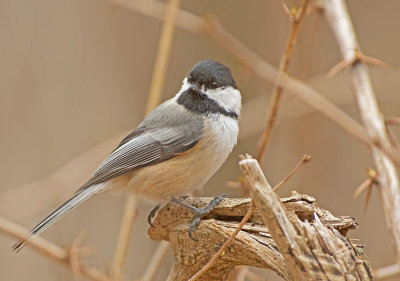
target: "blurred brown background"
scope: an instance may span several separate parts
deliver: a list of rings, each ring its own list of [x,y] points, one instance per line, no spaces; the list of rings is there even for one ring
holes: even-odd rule
[[[143,116],[161,27],[159,21],[114,5],[105,0],[31,1],[1,0],[0,9],[0,215],[29,228],[40,220],[78,188],[119,141],[123,134],[138,125]],[[358,199],[352,199],[353,190],[367,177],[365,168],[374,166],[369,149],[324,116],[289,95],[284,95],[280,113],[263,165],[268,180],[274,184],[284,177],[306,153],[312,155],[313,161],[302,169],[279,193],[284,196],[295,190],[315,196],[320,205],[338,215],[354,216],[360,224],[359,230],[353,231],[350,237],[358,237],[364,243],[373,268],[395,263],[391,238],[386,228],[378,191],[374,190],[367,212],[363,212],[365,193]],[[240,191],[224,187],[225,180],[236,180],[240,174],[237,163],[238,155],[245,152],[256,154],[259,135],[265,124],[266,110],[273,85],[262,81],[208,37],[176,29],[162,100],[170,98],[178,91],[181,81],[195,63],[203,59],[215,59],[231,67],[242,93],[244,104],[241,121],[241,133],[238,145],[227,162],[205,187],[205,195],[212,196],[226,193],[239,197]],[[387,116],[400,116],[400,72],[399,2],[394,0],[380,1],[348,0],[350,12],[363,52],[389,63],[390,67],[383,69],[370,68],[371,77],[383,112]],[[209,1],[182,1],[182,8],[199,15],[215,14],[226,28],[270,63],[278,66],[289,30],[288,19],[279,1]],[[311,13],[302,24],[290,70],[291,74],[308,83],[359,121],[347,70],[330,79],[325,73],[340,60],[337,44],[323,17]],[[96,252],[85,260],[100,269],[110,270],[125,198],[103,193],[89,200],[42,235],[59,245],[68,245],[81,232],[85,232],[85,244],[95,246]],[[27,248],[17,255],[11,252],[12,239],[0,234],[0,280],[75,280],[71,272]],[[157,243],[146,237],[146,217],[151,205],[142,201],[139,206],[139,216],[135,223],[125,271],[127,279],[134,280],[142,275]],[[157,280],[165,280],[172,262],[172,252],[157,274]],[[285,1],[290,5],[299,5],[299,1]],[[273,273],[269,280],[280,280]],[[259,272],[262,277],[269,273]]]

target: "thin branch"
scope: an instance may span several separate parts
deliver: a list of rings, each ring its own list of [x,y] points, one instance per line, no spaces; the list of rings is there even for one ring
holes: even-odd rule
[[[361,62],[367,65],[369,65],[379,67],[387,67],[388,65],[384,62],[376,58],[371,57],[363,54],[359,51],[361,50],[356,49],[355,52],[354,57],[350,60],[346,60],[344,59],[334,66],[328,71],[328,76],[332,77],[334,76],[346,68],[358,62]]]
[[[360,49],[356,36],[346,5],[343,0],[326,0],[323,2],[325,15],[335,34],[344,60],[353,62],[351,69],[351,75],[353,87],[362,119],[370,139],[383,149],[378,149],[373,145],[372,151],[378,175],[378,181],[383,202],[386,222],[392,234],[395,246],[397,257],[397,261],[400,265],[400,187],[399,176],[396,169],[396,158],[386,128],[384,117],[378,105],[371,83],[367,68],[363,61],[359,59]]]
[[[156,57],[153,70],[153,74],[146,109],[146,114],[150,113],[160,102],[166,74],[174,32],[175,24],[175,20],[177,16],[178,8],[180,4],[180,0],[169,0],[165,15]],[[123,216],[121,228],[114,259],[113,271],[113,278],[116,280],[121,280],[123,269],[129,244],[132,228],[136,206],[136,195],[130,194],[127,200]]]
[[[186,11],[178,10],[175,24],[179,27],[193,33],[209,35],[213,39],[226,50],[251,69],[262,79],[270,82],[282,87],[289,93],[301,100],[329,118],[359,140],[368,145],[375,145],[369,139],[363,127],[351,117],[315,90],[306,84],[284,74],[280,75],[280,72],[231,34],[212,16],[203,18]],[[108,0],[121,6],[142,14],[162,21],[166,10],[166,5],[160,2],[151,0],[147,1],[142,0],[122,1],[117,1]]]
[[[361,183],[356,189],[353,194],[353,198],[357,198],[363,191],[373,185],[378,183],[377,180],[377,172],[373,169],[369,168],[368,171],[368,178]]]
[[[377,181],[378,175],[376,171],[372,169],[368,169],[368,176],[369,178],[362,182],[359,186],[354,192],[353,194],[353,198],[355,198],[359,196],[364,190],[367,190],[367,193],[364,206],[364,212],[366,212],[370,198],[372,193],[372,189],[375,184],[379,184],[378,179]]]
[[[153,69],[153,74],[146,110],[147,113],[151,112],[160,102],[162,94],[162,90],[164,86],[165,82],[165,78],[168,65],[175,27],[174,23],[177,16],[178,9],[180,4],[180,0],[169,0],[166,13],[164,22],[162,28],[160,39],[158,47],[157,54]]]
[[[270,234],[276,243],[286,262],[287,269],[292,277],[291,280],[373,280],[368,260],[363,251],[358,251],[349,239],[333,228],[329,228],[325,226],[317,213],[313,213],[314,218],[308,217],[305,221],[301,220],[296,216],[291,216],[269,184],[262,171],[257,160],[253,159],[248,154],[247,156],[239,162],[240,167],[244,173],[251,190],[253,200],[265,223],[268,228]]]
[[[253,203],[240,223],[233,233],[217,252],[201,270],[197,272],[194,276],[189,279],[189,281],[193,281],[196,280],[202,276],[216,261],[230,244],[239,232],[243,226],[249,219],[252,215],[255,209],[255,205]]]
[[[147,267],[143,276],[140,280],[141,281],[149,281],[153,280],[154,277],[161,262],[164,258],[167,252],[170,247],[168,242],[164,241],[161,241],[158,246],[152,258]]]
[[[54,260],[67,267],[71,269],[75,273],[79,272],[81,276],[87,279],[97,281],[107,281],[111,280],[96,269],[85,265],[75,259],[71,259],[71,254],[62,248],[39,236],[30,236],[29,231],[17,225],[12,222],[0,217],[0,231],[5,233],[13,237],[26,241],[28,246],[38,252],[42,254],[51,260]],[[79,269],[78,271],[75,269]]]
[[[385,122],[386,122],[387,125],[400,125],[400,117],[388,117],[390,118],[386,118]]]
[[[237,198],[223,200],[207,217],[202,219],[196,230],[197,243],[190,239],[187,233],[190,224],[194,217],[185,207],[169,202],[160,209],[153,221],[154,227],[149,227],[147,232],[150,238],[157,241],[164,240],[170,241],[176,260],[167,280],[174,281],[186,281],[200,270],[214,255],[218,248],[226,242],[237,228],[239,223],[237,219],[242,219],[252,205],[252,198]],[[235,266],[243,265],[271,269],[287,280],[291,280],[287,270],[287,265],[278,251],[269,233],[269,229],[264,225],[260,209],[256,209],[249,221],[242,229],[217,261],[199,280],[227,280],[227,274],[233,270]],[[311,214],[316,213],[323,225],[330,229],[332,227],[344,235],[350,230],[357,228],[357,224],[353,218],[345,216],[336,217],[326,210],[320,208],[313,197],[293,192],[290,197],[280,199],[289,217],[298,218],[302,221],[311,220]],[[212,198],[189,197],[183,200],[189,204],[198,208],[203,208],[208,205]],[[356,251],[362,250],[360,245],[356,245]]]
[[[309,0],[304,0],[303,4],[299,11],[295,11],[289,12],[291,27],[289,35],[284,54],[282,58],[280,63],[279,70],[282,73],[287,73],[290,62],[296,41],[297,35],[302,21],[306,12],[308,6]],[[277,115],[283,90],[283,86],[276,86],[269,107],[269,112],[267,121],[267,125],[261,137],[260,141],[260,145],[256,159],[261,163],[270,139]]]
[[[373,275],[375,279],[376,280],[380,280],[398,275],[400,274],[400,265],[398,264],[395,264],[391,265],[379,268],[373,270]]]
[[[113,280],[121,280],[124,267],[130,239],[132,231],[132,226],[134,221],[137,216],[137,209],[136,211],[137,204],[137,200],[136,195],[130,194],[127,199],[125,205],[118,239],[114,255],[114,258],[112,267],[111,272]]]
[[[305,164],[309,162],[311,160],[311,156],[306,154],[302,157],[302,159],[301,160],[284,179],[282,179],[274,188],[273,186],[273,191],[275,191],[275,192],[283,185],[295,174],[297,170]]]
[[[102,161],[105,154],[109,153],[121,139],[130,132],[124,132],[99,143],[70,160],[52,173],[41,179],[24,185],[0,191],[0,212],[3,216],[13,220],[17,220],[27,216],[31,216],[49,208],[54,208],[54,199],[60,197],[60,198],[67,197],[76,190],[76,186],[79,186],[97,165]],[[36,203],[40,200],[40,204]]]
[[[253,272],[249,270],[248,269],[246,276],[249,280],[254,281],[264,281],[265,279],[266,278],[261,278],[260,276]]]
[[[254,212],[255,206],[253,203],[248,210],[246,214],[234,232],[218,251],[203,268],[194,275],[189,281],[193,281],[196,280],[210,268],[214,265],[217,260],[221,255],[222,252],[228,247],[247,221],[251,217]],[[301,166],[311,160],[311,156],[305,154],[302,159],[290,173],[287,177],[286,177],[273,188],[273,191],[275,191],[281,186],[289,180]],[[245,158],[242,156],[239,157],[243,160]]]

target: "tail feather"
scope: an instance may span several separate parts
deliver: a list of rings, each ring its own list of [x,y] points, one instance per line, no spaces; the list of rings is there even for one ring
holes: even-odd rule
[[[103,184],[98,184],[89,187],[85,189],[81,190],[77,193],[71,198],[60,206],[36,226],[31,230],[31,236],[36,236],[57,221],[74,208],[102,189]],[[26,240],[21,240],[13,245],[12,249],[16,252],[20,251],[26,244]]]

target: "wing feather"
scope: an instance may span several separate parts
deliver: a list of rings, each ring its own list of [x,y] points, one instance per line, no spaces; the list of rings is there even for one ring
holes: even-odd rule
[[[85,185],[78,190],[82,190],[92,185],[104,182],[110,179],[140,168],[162,162],[171,158],[195,146],[199,140],[201,132],[194,130],[186,129],[182,126],[178,127],[171,127],[152,129],[147,130],[142,128],[137,129],[125,138],[120,144],[97,169],[94,174]]]

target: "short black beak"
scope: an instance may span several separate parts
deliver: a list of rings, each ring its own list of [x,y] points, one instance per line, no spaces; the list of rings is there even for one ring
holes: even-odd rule
[[[205,95],[202,91],[199,85],[195,84],[197,85],[191,85],[188,90],[188,91],[193,93],[194,94],[198,95],[199,97],[203,97]]]
[[[192,84],[189,88],[189,90],[199,92],[201,92],[201,88],[200,85],[196,84]]]

